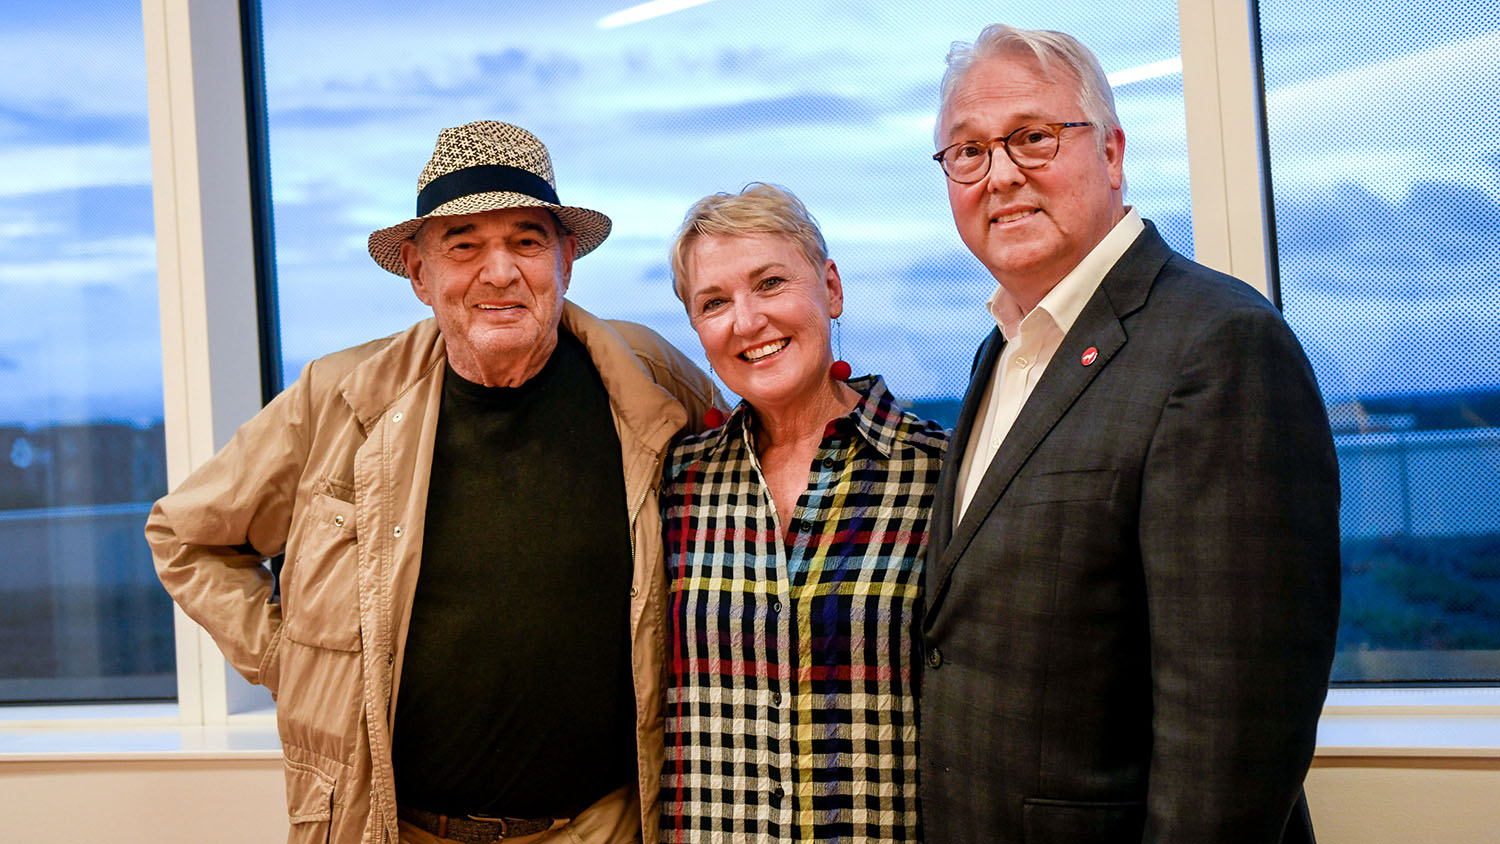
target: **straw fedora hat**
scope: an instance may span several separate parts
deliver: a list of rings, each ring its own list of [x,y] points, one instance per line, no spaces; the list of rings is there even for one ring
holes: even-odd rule
[[[397,225],[375,231],[369,237],[368,246],[371,256],[382,268],[405,278],[407,273],[400,256],[400,244],[414,234],[426,218],[525,207],[549,208],[577,239],[577,258],[589,253],[608,236],[612,221],[601,212],[559,204],[550,157],[541,141],[525,129],[496,121],[480,121],[440,131],[433,155],[419,177],[416,216]]]

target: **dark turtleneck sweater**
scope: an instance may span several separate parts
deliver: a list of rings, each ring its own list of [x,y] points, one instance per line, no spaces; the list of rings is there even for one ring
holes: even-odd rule
[[[477,814],[521,818],[574,816],[597,799],[635,779],[635,710],[629,637],[629,591],[633,569],[620,446],[603,383],[582,342],[560,329],[558,345],[540,373],[518,388],[490,388],[464,380],[450,368],[445,374],[426,512],[421,564],[399,688],[392,748],[399,804],[451,815]]]

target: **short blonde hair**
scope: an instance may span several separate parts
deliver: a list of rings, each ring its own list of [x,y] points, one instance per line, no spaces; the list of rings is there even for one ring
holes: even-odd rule
[[[753,181],[736,194],[721,192],[700,199],[689,208],[677,232],[670,252],[675,295],[686,304],[686,264],[688,253],[696,239],[703,235],[723,235],[778,234],[787,236],[797,243],[819,277],[823,276],[828,249],[817,223],[801,201],[789,191],[776,185]]]

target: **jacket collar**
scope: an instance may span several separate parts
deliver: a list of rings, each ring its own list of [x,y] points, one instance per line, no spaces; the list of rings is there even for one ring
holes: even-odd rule
[[[341,393],[354,411],[362,426],[367,430],[386,409],[415,386],[429,379],[435,370],[440,377],[445,359],[445,344],[434,319],[428,318],[399,333],[375,342],[386,345],[354,367],[340,384]]]
[[[959,525],[951,526],[956,486],[956,458],[944,469],[935,516],[939,521],[933,547],[936,565],[931,571],[932,595],[938,595],[957,562],[992,509],[1030,455],[1093,380],[1103,371],[1129,338],[1122,322],[1144,306],[1154,281],[1173,253],[1150,222],[1108,273],[1064,339],[989,466]],[[1000,342],[988,342],[970,385],[968,398],[981,395],[997,360]],[[977,411],[977,404],[967,400],[949,455],[963,456]],[[1000,340],[996,331],[991,340]]]
[[[891,456],[895,448],[907,435],[910,422],[889,392],[880,375],[865,375],[846,382],[860,395],[857,404],[849,413],[829,421],[824,438],[847,432],[851,432],[886,458]],[[708,453],[718,456],[731,441],[753,442],[754,409],[747,400],[742,399],[722,426],[704,434]],[[673,467],[674,474],[681,467]]]
[[[666,389],[657,383],[638,357],[638,353],[612,325],[565,299],[561,324],[584,344],[605,386],[618,422],[626,430],[656,451],[662,450],[673,433],[684,427],[688,420],[686,410]]]
[[[584,343],[605,385],[618,421],[631,433],[646,443],[663,438],[659,433],[665,426],[668,436],[686,423],[686,411],[665,389],[656,384],[626,340],[612,326],[565,299],[561,324]],[[441,376],[446,353],[446,346],[433,318],[428,318],[400,333],[376,342],[386,346],[353,368],[340,385],[342,393],[366,430],[394,402],[435,373]]]

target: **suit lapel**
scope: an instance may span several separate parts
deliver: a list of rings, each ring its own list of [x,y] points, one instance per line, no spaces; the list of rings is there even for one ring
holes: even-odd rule
[[[961,556],[1026,461],[1093,380],[1101,375],[1128,339],[1121,320],[1144,305],[1151,283],[1172,253],[1148,221],[1145,229],[1107,275],[1068,332],[990,464],[970,504],[949,541],[943,542],[926,594],[939,597]],[[984,379],[991,378],[999,344],[995,344],[985,363],[975,374],[975,382],[970,385],[955,443],[949,453],[952,462],[962,461],[977,409],[977,397],[984,393]],[[945,472],[938,499],[946,505],[946,523],[952,525],[956,466]],[[947,530],[939,525],[940,536],[947,538]],[[1089,364],[1082,362],[1092,348]]]
[[[951,443],[947,452],[950,458],[944,461],[935,498],[933,516],[930,526],[929,559],[936,559],[935,551],[939,553],[947,547],[953,533],[953,514],[956,507],[957,483],[963,457],[989,381],[1004,342],[1003,337],[997,328],[992,330],[980,347]]]

